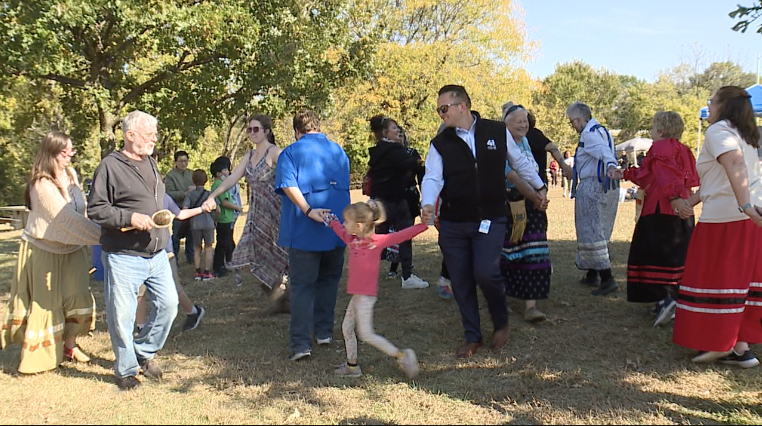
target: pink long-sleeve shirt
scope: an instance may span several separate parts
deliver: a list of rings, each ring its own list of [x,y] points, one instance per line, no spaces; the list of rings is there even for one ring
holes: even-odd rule
[[[411,239],[427,229],[427,224],[421,223],[390,234],[375,234],[369,239],[350,235],[338,220],[330,222],[330,226],[340,239],[346,243],[349,251],[347,293],[354,295],[364,295],[376,297],[378,293],[378,279],[381,251],[385,248]]]

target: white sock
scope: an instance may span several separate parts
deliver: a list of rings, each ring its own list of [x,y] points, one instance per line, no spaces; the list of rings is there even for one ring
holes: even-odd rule
[[[144,328],[145,324],[146,323],[138,323],[137,326],[138,329],[140,329]]]
[[[187,315],[194,315],[198,313],[198,311],[195,305],[194,305],[192,310],[191,312],[187,312]]]

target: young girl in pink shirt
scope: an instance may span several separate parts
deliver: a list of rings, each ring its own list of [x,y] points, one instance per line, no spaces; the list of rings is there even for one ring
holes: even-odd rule
[[[361,376],[362,372],[357,362],[357,335],[366,343],[395,358],[404,372],[411,378],[417,376],[419,368],[415,352],[411,349],[400,350],[385,338],[375,333],[373,327],[373,309],[378,293],[378,277],[380,266],[380,255],[384,248],[409,240],[426,230],[430,218],[422,218],[422,223],[391,234],[378,235],[374,233],[375,225],[385,221],[385,214],[382,204],[371,199],[367,203],[360,202],[347,206],[343,212],[344,226],[333,213],[326,216],[325,221],[346,244],[349,250],[347,293],[352,295],[342,326],[347,354],[347,362],[336,369],[335,373],[342,376],[357,377]]]

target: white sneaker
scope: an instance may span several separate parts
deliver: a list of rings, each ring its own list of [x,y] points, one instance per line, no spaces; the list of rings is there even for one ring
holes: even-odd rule
[[[406,374],[410,379],[414,378],[418,375],[419,371],[419,366],[415,352],[411,349],[403,349],[403,357],[398,360],[400,367]]]
[[[423,280],[419,277],[414,274],[410,274],[412,275],[407,279],[402,278],[402,289],[421,289],[429,287],[429,283]]]
[[[330,345],[332,342],[332,338],[330,337],[322,339],[316,339],[317,344],[322,346],[323,345]]]

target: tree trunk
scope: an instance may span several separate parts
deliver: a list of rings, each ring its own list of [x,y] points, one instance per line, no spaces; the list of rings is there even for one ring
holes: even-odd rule
[[[103,158],[116,149],[116,136],[114,130],[117,124],[117,120],[115,116],[110,113],[108,109],[99,106],[98,111],[99,115],[100,135],[101,158]]]

